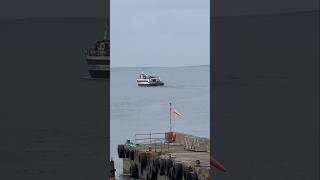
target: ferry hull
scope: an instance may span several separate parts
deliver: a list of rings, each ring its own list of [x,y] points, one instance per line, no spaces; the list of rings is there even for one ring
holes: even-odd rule
[[[110,78],[110,73],[109,69],[110,63],[110,57],[108,56],[87,56],[87,58],[86,59],[89,70],[88,71],[92,79],[93,78],[106,79]]]
[[[94,78],[105,79],[110,78],[110,72],[106,70],[88,70],[91,77]]]
[[[164,86],[164,83],[151,83],[153,84],[147,83],[138,83],[138,86],[147,86],[145,87],[152,86]]]
[[[110,57],[108,56],[87,56],[86,59],[88,65],[110,65]]]

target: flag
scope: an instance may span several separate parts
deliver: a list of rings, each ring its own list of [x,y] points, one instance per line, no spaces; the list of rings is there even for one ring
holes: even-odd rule
[[[174,108],[172,108],[172,113],[173,113],[178,116],[182,116],[183,115]]]

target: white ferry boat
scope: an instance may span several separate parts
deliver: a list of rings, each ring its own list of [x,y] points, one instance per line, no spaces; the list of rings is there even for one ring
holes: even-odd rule
[[[138,86],[163,86],[164,84],[160,79],[159,77],[149,75],[145,73],[141,73],[137,78],[137,82]]]

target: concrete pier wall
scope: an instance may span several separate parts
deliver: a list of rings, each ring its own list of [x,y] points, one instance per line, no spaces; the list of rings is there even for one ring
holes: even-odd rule
[[[168,133],[165,136],[166,143],[160,144],[150,144],[128,145],[129,144],[120,145],[120,153],[119,157],[123,157],[123,173],[136,178],[145,179],[159,179],[157,180],[176,179],[182,180],[189,179],[195,179],[196,175],[199,180],[207,180],[212,179],[212,172],[210,166],[210,148],[209,139],[181,133],[175,133],[174,141],[172,143],[172,134]],[[119,153],[119,146],[118,151]]]
[[[182,133],[176,133],[176,138],[175,143],[177,143],[185,146],[187,150],[199,151],[210,152],[210,140],[209,138],[199,137]]]

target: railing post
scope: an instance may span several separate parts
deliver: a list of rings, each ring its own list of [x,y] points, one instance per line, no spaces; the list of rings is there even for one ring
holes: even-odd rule
[[[150,147],[152,143],[151,142],[151,131],[149,135],[150,141]]]
[[[135,133],[135,144],[137,144],[137,137],[136,139],[137,135]]]

